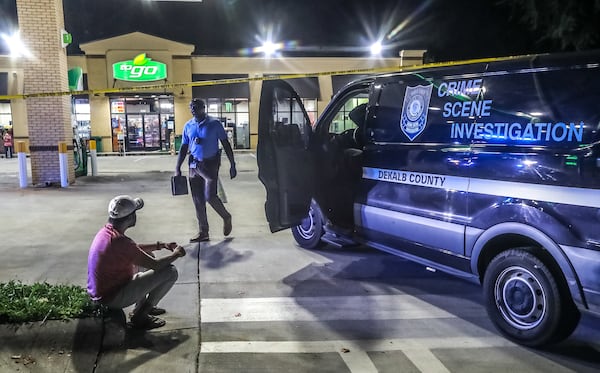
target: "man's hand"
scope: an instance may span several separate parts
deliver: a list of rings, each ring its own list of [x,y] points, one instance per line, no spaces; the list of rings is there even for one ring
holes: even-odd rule
[[[232,164],[230,168],[230,178],[233,179],[235,178],[237,174],[237,171],[235,165],[236,164]]]
[[[181,172],[180,168],[176,168],[175,171],[175,176],[181,176]]]
[[[179,246],[176,246],[174,250],[173,249],[173,254],[177,256],[178,257],[182,257],[186,255],[186,253],[183,247]]]
[[[171,251],[175,251],[173,250],[179,245],[175,242],[172,242],[168,243],[164,243],[164,248]]]

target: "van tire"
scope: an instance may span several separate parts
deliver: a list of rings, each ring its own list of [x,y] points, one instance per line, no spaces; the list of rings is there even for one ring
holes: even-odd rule
[[[497,255],[490,263],[484,275],[483,288],[487,311],[490,318],[501,333],[508,338],[520,344],[532,347],[538,347],[557,342],[569,336],[573,331],[579,322],[580,314],[569,295],[568,291],[562,291],[555,277],[545,263],[533,254],[531,248],[518,248],[505,251]]]
[[[318,206],[315,201],[312,201],[309,210],[308,215],[302,220],[301,224],[291,228],[293,236],[300,247],[307,249],[315,249],[325,244],[320,240],[324,233],[323,220],[322,214]]]

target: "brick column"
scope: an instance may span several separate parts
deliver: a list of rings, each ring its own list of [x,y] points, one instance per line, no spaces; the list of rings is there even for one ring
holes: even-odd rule
[[[64,27],[63,0],[16,0],[19,27],[22,40],[33,56],[24,60],[24,94],[44,92],[68,92],[67,58],[66,51],[61,44],[61,31]],[[72,147],[73,134],[71,120],[71,95],[64,96],[33,98],[26,99],[32,174],[33,185],[46,185],[50,183],[60,183],[60,169],[58,151],[58,143],[65,140]],[[69,183],[73,183],[75,179],[73,152],[68,150]]]

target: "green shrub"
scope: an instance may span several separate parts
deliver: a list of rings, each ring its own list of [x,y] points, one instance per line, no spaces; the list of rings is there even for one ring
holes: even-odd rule
[[[38,321],[47,319],[62,320],[92,316],[95,308],[86,290],[78,286],[70,285],[53,285],[46,283],[37,283],[30,285],[23,284],[19,281],[11,281],[7,283],[0,283],[0,323],[14,323]]]

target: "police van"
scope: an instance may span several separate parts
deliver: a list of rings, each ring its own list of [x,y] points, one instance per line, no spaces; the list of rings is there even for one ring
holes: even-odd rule
[[[260,178],[267,191],[265,211],[272,232],[290,227],[298,245],[312,250],[325,243],[343,246],[353,243],[363,244],[481,284],[489,317],[505,337],[527,346],[539,346],[560,341],[570,335],[577,326],[582,310],[600,315],[600,51],[574,54],[536,55],[416,68],[362,78],[347,85],[338,92],[313,126],[297,94],[284,80],[264,81],[260,105],[257,156]]]

